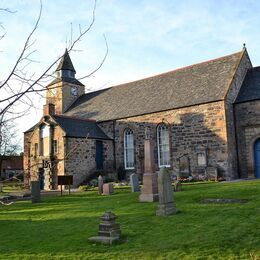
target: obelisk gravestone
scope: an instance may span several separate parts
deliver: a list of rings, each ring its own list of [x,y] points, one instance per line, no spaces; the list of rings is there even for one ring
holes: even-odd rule
[[[153,147],[150,136],[150,134],[146,129],[146,132],[144,144],[144,167],[143,182],[143,186],[141,190],[141,194],[139,197],[139,201],[142,202],[151,202],[158,201],[158,192],[157,175],[155,171]]]

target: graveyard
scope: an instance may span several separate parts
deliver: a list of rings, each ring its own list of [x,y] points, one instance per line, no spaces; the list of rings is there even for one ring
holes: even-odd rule
[[[40,204],[29,201],[18,201],[9,206],[0,205],[0,259],[130,259],[134,258],[139,259],[260,259],[260,253],[260,197],[259,180],[248,181],[192,184],[183,185],[182,190],[173,194],[174,201],[178,213],[167,216],[156,216],[159,202],[139,202],[140,192],[132,192],[130,187],[115,187],[113,195],[100,195],[98,189],[61,195],[42,196]],[[117,216],[116,222],[120,224],[121,234],[121,239],[112,245],[106,245],[89,241],[89,238],[97,235],[101,216],[109,210]],[[213,201],[204,201],[211,198]]]

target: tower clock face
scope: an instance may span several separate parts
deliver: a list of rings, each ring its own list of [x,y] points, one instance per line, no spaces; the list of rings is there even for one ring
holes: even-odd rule
[[[72,86],[70,90],[71,94],[71,95],[76,96],[78,95],[78,88],[74,86],[73,87]]]

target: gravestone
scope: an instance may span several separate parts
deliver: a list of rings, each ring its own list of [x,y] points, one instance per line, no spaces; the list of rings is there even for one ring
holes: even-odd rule
[[[103,193],[103,177],[100,175],[99,174],[98,181],[98,193],[101,194]]]
[[[113,194],[114,190],[113,188],[113,184],[111,183],[105,183],[107,184],[103,184],[103,195],[109,195]]]
[[[92,242],[97,242],[110,245],[114,242],[120,239],[121,232],[120,227],[121,226],[117,223],[115,221],[117,217],[114,213],[110,212],[106,212],[105,214],[101,216],[101,222],[99,225],[99,227],[98,236],[91,237],[88,239]]]
[[[218,181],[218,169],[215,167],[206,167],[206,175],[208,180],[211,180]]]
[[[32,203],[37,203],[41,202],[40,184],[40,182],[38,181],[31,181],[31,189]]]
[[[0,182],[0,192],[4,191],[3,190],[3,183]]]
[[[171,183],[171,179],[169,171],[165,168],[161,168],[161,169],[158,175],[158,181],[159,201],[159,205],[157,210],[156,213],[157,216],[166,216],[176,214],[176,207],[173,198],[173,192]]]
[[[134,173],[130,175],[130,180],[131,188],[132,192],[138,192],[140,191],[139,182],[138,175]]]
[[[190,173],[190,164],[188,156],[185,155],[179,158],[179,177],[184,178],[185,178],[189,177]]]
[[[155,171],[154,157],[153,146],[152,146],[149,134],[148,135],[146,131],[146,138],[144,142],[144,168],[143,181],[143,185],[141,190],[141,194],[139,197],[139,201],[142,202],[151,202],[158,201],[158,190],[157,175]]]

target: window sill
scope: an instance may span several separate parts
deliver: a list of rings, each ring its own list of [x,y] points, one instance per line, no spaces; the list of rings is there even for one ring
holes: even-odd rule
[[[171,165],[160,165],[159,168],[163,168],[163,167],[167,168],[171,168]]]
[[[125,168],[125,170],[134,170],[136,168],[132,167],[128,167],[130,168]]]

